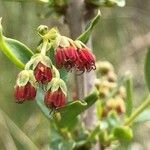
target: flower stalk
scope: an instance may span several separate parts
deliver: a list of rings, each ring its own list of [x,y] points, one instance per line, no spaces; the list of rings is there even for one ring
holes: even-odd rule
[[[47,48],[48,42],[48,40],[43,40],[43,45],[41,50],[41,54],[44,55],[46,55]]]
[[[136,109],[135,110],[127,120],[125,121],[124,125],[129,126],[130,126],[138,115],[146,109],[144,108],[147,108],[150,104],[150,94],[147,99]]]

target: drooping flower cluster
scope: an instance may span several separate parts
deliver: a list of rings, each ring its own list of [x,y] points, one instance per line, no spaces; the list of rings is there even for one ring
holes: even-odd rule
[[[59,69],[63,68],[63,67],[69,71],[70,70],[73,68],[74,68],[78,71],[84,72],[86,71],[88,72],[92,70],[96,69],[95,64],[95,58],[94,56],[86,46],[80,41],[71,41],[73,40],[66,38],[68,37],[62,37],[62,40],[60,40],[58,48],[56,48],[55,55],[55,60],[57,68]]]
[[[19,73],[15,88],[14,94],[17,103],[22,103],[27,100],[33,99],[35,98],[38,85],[38,83],[44,85],[46,85],[46,90],[44,99],[45,105],[49,108],[56,108],[64,106],[67,94],[66,94],[67,89],[65,83],[62,79],[59,78],[59,75],[57,75],[58,77],[57,78],[54,76],[60,72],[55,72],[57,71],[55,67],[53,66],[51,61],[50,58],[41,54],[36,54],[38,55],[33,56],[30,61],[26,64],[26,69]]]
[[[25,70],[21,71],[18,76],[15,87],[14,94],[17,103],[23,103],[23,102],[28,100],[32,100],[36,97],[37,89],[37,88],[41,87],[41,85],[45,87],[46,90],[43,99],[46,106],[51,109],[61,107],[65,105],[67,94],[67,90],[65,82],[61,79],[60,78],[59,70],[56,69],[59,69],[64,68],[68,71],[74,68],[78,71],[84,72],[86,71],[88,72],[95,68],[95,58],[94,56],[86,46],[80,41],[74,41],[69,38],[62,36],[54,29],[50,30],[45,26],[40,26],[38,29],[38,33],[42,38],[43,42],[39,45],[40,53],[33,55],[30,60],[29,60],[25,66]],[[54,51],[54,62],[51,61],[51,56],[48,55],[48,51],[52,50],[51,49],[51,47]],[[55,67],[53,63],[57,66]]]

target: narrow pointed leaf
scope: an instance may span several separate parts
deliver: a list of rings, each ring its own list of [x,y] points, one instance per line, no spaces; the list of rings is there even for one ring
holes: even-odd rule
[[[58,125],[61,127],[68,127],[73,121],[74,123],[77,118],[77,116],[83,112],[91,106],[97,101],[98,97],[97,91],[95,91],[92,93],[83,100],[85,101],[79,101],[79,100],[72,102],[69,103],[64,107],[57,110],[59,111],[61,116],[61,120],[59,120]]]
[[[148,89],[150,90],[150,49],[149,47],[146,55],[146,56],[144,70],[145,68],[145,78]]]
[[[77,39],[78,40],[79,40],[86,44],[88,41],[92,31],[93,31],[93,29],[100,19],[101,14],[99,10],[97,14],[94,18],[93,18],[87,26],[85,30]]]
[[[126,115],[129,116],[131,115],[133,107],[133,95],[132,97],[133,89],[133,83],[131,75],[129,75],[126,80],[125,82],[126,94],[126,98],[125,102],[126,106]]]

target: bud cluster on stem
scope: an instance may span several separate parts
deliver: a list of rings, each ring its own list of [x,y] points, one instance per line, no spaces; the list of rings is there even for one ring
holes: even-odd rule
[[[95,85],[99,92],[99,96],[103,101],[103,105],[102,116],[100,117],[106,117],[112,111],[114,111],[118,113],[119,114],[125,113],[125,103],[124,101],[126,97],[126,93],[125,88],[126,87],[122,86],[117,90],[116,94],[112,97],[108,98],[112,91],[118,86],[117,83],[117,75],[115,74],[113,66],[108,62],[107,61],[103,61],[101,62],[97,62],[96,66],[97,68],[97,77],[98,77],[95,82]]]

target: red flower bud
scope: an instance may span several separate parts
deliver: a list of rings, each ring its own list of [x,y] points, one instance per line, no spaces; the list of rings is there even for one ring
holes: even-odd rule
[[[86,72],[84,71],[90,72],[93,68],[93,70],[96,69],[95,62],[95,58],[93,54],[87,49],[86,48],[82,48],[77,50],[78,54],[78,58],[75,63],[76,65],[77,70],[80,71]]]
[[[65,105],[65,101],[66,97],[65,95],[60,88],[59,89],[53,92],[50,91],[52,90],[47,91],[45,94],[44,101],[45,105],[49,108],[56,108],[61,107]]]
[[[33,86],[32,85],[29,81],[26,85],[22,86],[16,85],[15,88],[14,95],[16,99],[17,104],[18,103],[22,103],[26,100],[33,100],[35,98],[36,94],[36,88]]]
[[[39,82],[41,82],[43,84],[51,81],[52,77],[52,71],[50,67],[48,67],[40,62],[39,62],[37,66],[35,67],[34,72],[35,79]]]
[[[76,48],[75,48],[71,46],[69,47],[62,48],[64,47],[59,47],[56,49],[55,56],[55,60],[57,68],[59,68],[59,69],[63,67],[68,70],[73,69],[71,68],[75,67],[75,62],[77,59],[77,52]]]

